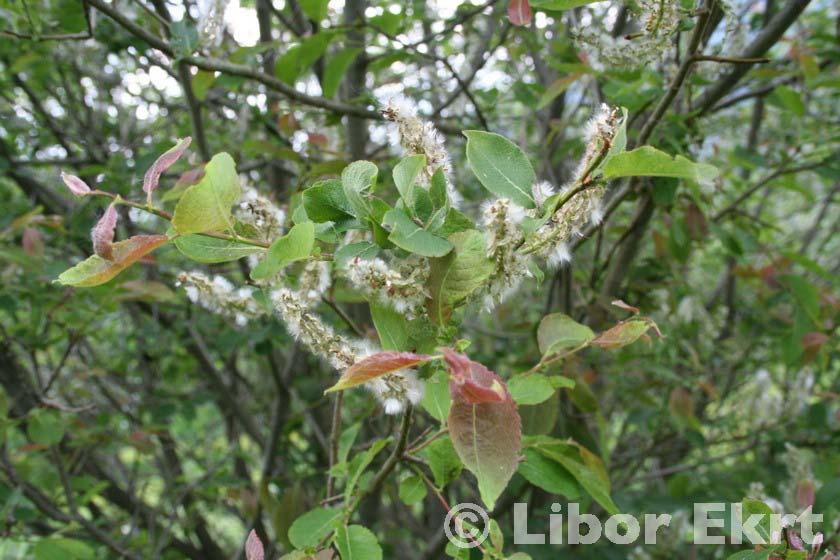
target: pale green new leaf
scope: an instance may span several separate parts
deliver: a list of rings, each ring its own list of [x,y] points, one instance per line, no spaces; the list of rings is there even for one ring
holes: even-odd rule
[[[673,157],[650,146],[644,146],[634,150],[614,155],[604,166],[604,178],[611,179],[622,177],[639,176],[670,177],[688,179],[700,182],[710,182],[718,176],[718,169],[709,164],[695,163],[680,155]]]
[[[234,161],[228,153],[221,153],[215,155],[205,167],[205,174],[199,182],[186,190],[176,206],[172,221],[175,230],[180,234],[213,232],[232,228],[231,208],[239,199],[241,195],[240,184]]]
[[[342,173],[341,180],[343,189],[346,197],[354,211],[356,216],[360,219],[364,218],[370,215],[371,211],[371,207],[368,199],[364,193],[370,190],[375,183],[378,175],[378,169],[374,163],[367,161],[356,161],[347,166]]]
[[[472,171],[487,190],[500,197],[507,198],[526,208],[535,208],[532,194],[532,187],[536,180],[536,176],[529,160],[517,145],[498,134],[480,131],[471,130],[463,132],[467,139],[467,158]]]
[[[567,315],[560,313],[555,313],[546,316],[542,319],[538,328],[537,337],[540,350],[543,355],[548,355],[572,351],[586,345],[595,338],[595,333],[587,326],[577,322]]]
[[[522,405],[534,405],[539,404],[549,399],[555,393],[555,388],[550,379],[544,375],[540,374],[530,374],[526,375],[518,375],[511,378],[508,382],[508,387],[512,397],[517,404]]]
[[[403,200],[408,208],[413,208],[415,203],[414,189],[416,181],[426,164],[426,157],[421,154],[409,156],[400,161],[394,168],[393,173],[393,178],[398,191]]]
[[[276,240],[269,249],[265,257],[251,272],[252,279],[258,280],[268,278],[280,271],[285,266],[294,262],[308,258],[312,253],[315,237],[314,222],[303,222],[292,227],[288,234]]]

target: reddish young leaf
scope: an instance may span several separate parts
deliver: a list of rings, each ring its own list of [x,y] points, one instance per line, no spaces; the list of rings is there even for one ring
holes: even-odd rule
[[[80,287],[89,287],[103,284],[116,276],[126,268],[169,240],[166,235],[138,235],[123,241],[113,243],[111,247],[112,260],[107,260],[97,255],[92,256],[64,272],[58,277],[57,281],[62,284]]]
[[[612,305],[635,314],[640,314],[640,309],[636,307],[630,305],[620,299],[616,299],[611,302]]]
[[[103,215],[92,230],[91,234],[93,245],[93,249],[95,254],[107,260],[112,260],[112,248],[115,232],[115,228],[117,220],[116,203],[111,203],[107,208]]]
[[[804,509],[810,506],[813,506],[815,502],[816,489],[813,481],[809,480],[802,480],[797,484],[796,491],[796,495],[797,505],[800,509]]]
[[[528,0],[510,0],[508,8],[508,17],[511,23],[516,26],[527,26],[531,23],[532,15],[531,7]]]
[[[150,200],[153,191],[157,188],[161,174],[175,163],[189,146],[191,142],[191,137],[187,137],[183,139],[180,139],[176,145],[161,155],[147,171],[144,177],[143,189],[147,194]]]
[[[360,385],[368,381],[399,370],[416,366],[430,360],[431,356],[415,354],[408,352],[394,352],[390,351],[377,353],[360,360],[347,369],[336,384],[325,391],[327,393],[338,391]]]
[[[452,401],[448,421],[449,429],[454,448],[466,467],[476,476],[482,500],[491,509],[517,469],[521,446],[521,421],[517,407],[502,379],[484,366],[450,349],[443,349],[444,357],[450,371],[450,390]]]
[[[603,332],[593,340],[591,344],[600,347],[609,349],[622,347],[631,344],[647,333],[649,329],[654,329],[658,336],[662,336],[656,324],[651,319],[640,317],[623,321],[608,330]]]
[[[254,530],[251,530],[246,541],[245,548],[245,552],[246,560],[264,560],[265,554],[263,544]]]
[[[204,166],[191,169],[181,174],[181,175],[174,185],[175,187],[182,186],[189,186],[198,183],[205,174]]]
[[[21,244],[22,242],[22,247],[25,253],[30,256],[38,256],[43,255],[44,249],[44,243],[40,231],[35,228],[28,227],[23,230]]]
[[[61,178],[66,185],[75,196],[84,196],[90,193],[91,189],[83,180],[76,176],[62,172],[61,174]]]

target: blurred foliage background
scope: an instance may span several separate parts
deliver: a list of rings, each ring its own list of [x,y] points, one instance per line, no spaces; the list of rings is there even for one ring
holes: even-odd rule
[[[274,557],[290,549],[287,533],[292,521],[324,499],[332,407],[322,390],[333,383],[329,368],[300,349],[275,317],[243,325],[192,304],[175,280],[190,263],[171,247],[101,287],[78,291],[53,284],[58,274],[90,253],[89,230],[105,206],[102,200],[73,198],[58,178],[63,169],[104,190],[140,200],[143,172],[177,137],[193,136],[192,156],[165,175],[161,189],[174,189],[179,176],[221,150],[232,154],[245,182],[292,211],[302,189],[361,158],[389,170],[401,153],[377,110],[392,95],[406,95],[445,135],[466,214],[476,215],[484,194],[465,164],[463,129],[488,129],[514,140],[530,155],[540,178],[562,186],[583,152],[582,129],[600,102],[629,108],[629,136],[721,169],[713,186],[661,178],[611,185],[610,213],[602,226],[575,242],[574,259],[487,314],[475,303],[461,323],[472,356],[506,378],[539,362],[535,326],[548,312],[563,312],[598,329],[627,316],[609,302],[619,298],[656,320],[665,337],[612,352],[584,351],[556,367],[578,384],[537,405],[520,407],[526,433],[572,438],[603,458],[610,475],[612,496],[623,512],[673,513],[676,519],[658,546],[528,546],[520,550],[539,558],[722,558],[738,548],[691,545],[691,514],[694,501],[737,502],[748,495],[790,513],[812,505],[827,518],[821,529],[829,546],[840,544],[840,351],[837,345],[840,175],[838,5],[825,0],[741,0],[667,4],[678,14],[668,32],[651,29],[649,4],[632,2],[385,0],[0,0],[0,420],[2,424],[0,554],[3,558],[242,558],[245,535],[255,527]],[[362,503],[357,520],[375,532],[387,557],[444,558],[441,505],[431,493],[407,505],[399,482],[414,472],[401,465],[393,478]],[[513,501],[530,503],[532,531],[546,530],[551,502],[591,501],[570,486],[564,495],[516,476],[494,516],[511,543]],[[393,431],[392,421],[364,391],[345,395],[344,422],[359,433],[351,457]],[[338,283],[320,309],[342,331],[342,313],[372,336],[374,328],[357,295]],[[134,210],[121,213],[120,233],[162,232],[162,222]],[[450,504],[475,500],[474,480],[462,475],[443,488]],[[249,264],[241,261],[202,268],[245,285]],[[697,59],[686,58],[698,17],[706,21]],[[417,435],[438,425],[427,413],[415,418]],[[642,128],[671,95],[653,130]],[[512,9],[530,9],[525,20]]]

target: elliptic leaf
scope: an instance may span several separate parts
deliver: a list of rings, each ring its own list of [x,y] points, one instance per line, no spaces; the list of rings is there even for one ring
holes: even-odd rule
[[[604,167],[604,178],[611,179],[620,177],[637,176],[670,177],[688,179],[700,182],[710,182],[718,176],[718,169],[709,164],[695,163],[680,155],[673,157],[650,146],[643,146],[632,151],[619,153],[611,157]]]
[[[157,159],[144,175],[143,190],[150,196],[152,192],[158,187],[159,180],[161,175],[178,160],[191,143],[191,137],[186,137],[181,139],[171,148],[158,157]]]
[[[399,485],[398,494],[401,501],[408,505],[412,505],[417,503],[424,499],[427,494],[427,489],[426,485],[420,477],[416,476],[411,476],[401,481]]]
[[[340,555],[341,560],[382,560],[382,550],[375,535],[368,529],[359,525],[352,525],[339,528],[336,535],[335,543]]]
[[[335,530],[343,515],[343,511],[339,508],[331,508],[319,507],[308,512],[297,518],[292,524],[288,533],[288,537],[292,545],[298,548],[314,547],[325,537]]]
[[[315,238],[315,227],[313,222],[309,221],[294,225],[286,235],[276,240],[270,247],[265,257],[251,272],[252,279],[257,280],[269,278],[277,273],[284,267],[294,262],[308,258],[312,254]]]
[[[534,405],[539,404],[549,399],[554,393],[556,389],[549,378],[541,374],[531,374],[527,375],[517,375],[510,379],[508,384],[511,395],[515,402],[520,405]]]
[[[317,223],[342,221],[353,217],[353,210],[345,194],[341,181],[333,180],[320,181],[303,191],[303,204],[308,218]]]
[[[562,495],[571,500],[576,499],[580,496],[580,488],[575,479],[566,469],[556,462],[544,456],[534,449],[527,448],[523,450],[524,460],[519,466],[518,473],[531,483],[549,493]]]
[[[245,548],[245,552],[246,560],[264,560],[265,554],[263,544],[254,530],[251,530],[246,541]]]
[[[544,456],[556,462],[568,471],[587,492],[610,514],[616,514],[620,511],[610,497],[610,481],[605,467],[600,458],[582,446],[572,441],[563,441],[544,436],[539,436],[531,439],[531,445]]]
[[[492,509],[518,467],[521,444],[521,422],[517,407],[502,380],[486,367],[448,349],[444,349],[444,355],[451,374],[450,389],[452,400],[448,424],[454,448],[466,467],[476,476],[481,497],[488,509]]]
[[[532,17],[532,11],[528,0],[510,0],[508,6],[508,18],[511,23],[516,26],[527,26],[530,24]]]
[[[463,302],[481,287],[494,271],[496,265],[487,257],[484,236],[474,229],[452,234],[449,238],[454,248],[451,253],[442,258],[432,260],[430,264],[429,290],[431,295],[429,302],[429,312],[432,319],[437,322],[443,322],[449,315],[452,309]]]
[[[199,182],[186,190],[179,200],[174,213],[172,223],[176,231],[180,234],[210,232],[232,228],[231,207],[239,199],[241,192],[239,180],[233,159],[226,153],[221,153],[214,156],[205,167],[205,174]]]
[[[603,332],[590,342],[592,344],[606,349],[619,348],[631,344],[647,333],[649,329],[654,328],[658,334],[658,327],[651,319],[639,317],[626,320]]]
[[[393,244],[409,252],[428,257],[442,257],[451,251],[453,246],[450,242],[421,228],[404,213],[399,210],[392,209],[385,214],[382,225],[393,228],[388,238]]]
[[[342,80],[347,70],[362,50],[361,48],[349,48],[340,51],[330,56],[324,70],[324,76],[322,84],[323,96],[327,98],[331,98],[335,96]]]
[[[396,187],[407,207],[413,208],[415,203],[414,189],[416,181],[426,164],[426,157],[421,154],[405,157],[394,167],[393,176]]]
[[[233,261],[266,250],[261,247],[229,240],[216,238],[198,234],[175,237],[174,243],[180,252],[192,260],[202,263],[219,263]]]
[[[342,172],[341,181],[345,196],[354,212],[355,216],[360,219],[368,217],[371,212],[371,207],[367,197],[364,193],[370,190],[375,183],[378,175],[378,169],[374,163],[367,161],[356,161],[347,166]]]
[[[370,355],[355,363],[346,370],[337,383],[324,392],[328,393],[338,391],[360,385],[371,380],[402,369],[413,367],[430,360],[432,356],[421,355],[408,352],[397,352],[389,351]]]
[[[101,257],[94,255],[62,273],[57,280],[61,284],[79,287],[88,287],[100,285],[115,277],[126,268],[169,240],[165,235],[138,235],[112,245],[112,260],[107,260]]]
[[[57,411],[44,409],[36,409],[33,413],[29,415],[27,425],[27,433],[34,443],[47,446],[58,444],[62,439],[65,433],[64,426],[60,415]]]
[[[536,176],[529,160],[518,146],[500,135],[493,133],[472,130],[463,132],[467,139],[467,158],[472,171],[487,190],[500,197],[508,198],[526,208],[534,208],[535,204],[532,195],[532,187],[536,180]]]
[[[538,344],[541,352],[544,356],[573,350],[583,347],[595,338],[595,333],[587,326],[579,323],[567,315],[560,313],[556,313],[545,316],[541,321],[537,331]]]

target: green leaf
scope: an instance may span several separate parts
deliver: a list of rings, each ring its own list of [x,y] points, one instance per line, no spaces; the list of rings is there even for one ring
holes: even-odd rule
[[[537,334],[539,349],[544,356],[561,353],[577,349],[586,345],[595,338],[595,334],[589,327],[575,321],[567,315],[560,313],[556,313],[545,316],[540,322]]]
[[[580,497],[580,488],[575,478],[566,469],[556,462],[544,456],[534,449],[526,449],[522,451],[525,458],[519,466],[518,473],[532,484],[552,494],[563,495],[571,501]]]
[[[780,85],[769,95],[769,100],[774,104],[790,112],[799,117],[805,116],[806,108],[799,93],[795,90],[785,85]]]
[[[314,222],[303,222],[292,227],[288,234],[276,240],[270,247],[265,257],[251,272],[252,279],[257,280],[265,279],[274,276],[284,267],[294,262],[308,258],[312,253],[315,237]]]
[[[431,183],[429,189],[430,198],[435,209],[447,208],[449,205],[447,187],[447,179],[443,167],[439,167],[432,176]]]
[[[680,155],[673,157],[650,146],[643,146],[634,150],[613,155],[604,167],[604,178],[611,179],[622,177],[638,176],[669,177],[688,179],[700,182],[710,182],[718,176],[718,169],[709,164],[695,163]]]
[[[407,157],[403,159],[394,167],[393,174],[393,178],[398,192],[408,208],[413,208],[415,204],[414,188],[418,177],[426,165],[426,159],[425,155],[420,154]]]
[[[408,327],[405,315],[395,310],[391,306],[376,302],[370,302],[369,306],[373,322],[379,336],[381,346],[383,350],[405,351],[409,350],[409,337]]]
[[[368,529],[359,525],[351,525],[346,527],[340,527],[337,532],[335,543],[340,555],[341,560],[382,560],[382,550],[375,535]]]
[[[557,79],[549,86],[540,98],[535,109],[540,110],[547,106],[556,98],[564,92],[576,81],[584,74],[580,72],[576,72]]]
[[[772,551],[770,550],[759,551],[751,550],[743,550],[745,551],[740,551],[728,557],[727,560],[768,560]]]
[[[296,519],[292,524],[288,533],[288,537],[293,546],[301,549],[316,546],[323,539],[337,528],[344,512],[339,508],[331,508],[319,507],[304,514]]]
[[[27,429],[27,433],[34,443],[47,446],[56,445],[61,441],[64,435],[64,425],[60,413],[54,410],[44,409],[36,409],[28,416]]]
[[[440,369],[428,379],[426,381],[424,394],[421,404],[426,411],[442,424],[445,424],[451,404],[451,399],[448,382],[448,373]]]
[[[760,520],[755,526],[755,531],[766,543],[770,543],[772,538],[772,518],[774,514],[773,510],[766,504],[759,500],[747,498],[741,501],[742,512],[741,519],[742,523],[746,524],[751,515],[762,516]]]
[[[109,281],[129,266],[162,245],[170,241],[165,235],[137,235],[123,241],[117,242],[112,245],[112,254],[113,260],[107,260],[95,254],[62,273],[57,279],[58,283],[78,287],[90,287],[99,285]]]
[[[229,240],[216,238],[198,234],[175,237],[174,243],[178,250],[187,257],[197,262],[204,263],[218,263],[234,261],[244,257],[264,251],[261,247]]]
[[[428,491],[426,485],[419,476],[411,476],[401,481],[398,490],[398,494],[401,500],[407,505],[413,505],[423,500],[426,496]]]
[[[467,139],[467,158],[472,171],[487,190],[500,197],[508,198],[526,208],[534,208],[535,204],[532,195],[532,187],[536,180],[535,173],[528,158],[515,144],[498,134],[472,130],[463,132]]]
[[[214,85],[216,78],[214,71],[199,70],[193,77],[191,82],[194,95],[198,100],[203,101],[206,99],[207,91]]]
[[[375,164],[368,161],[356,161],[347,166],[343,171],[341,181],[345,196],[354,212],[355,216],[361,219],[369,216],[372,210],[369,200],[364,193],[370,190],[375,183],[378,175],[378,170]]]
[[[454,248],[452,252],[443,258],[433,259],[430,264],[430,276],[428,284],[430,294],[429,311],[433,320],[439,323],[443,323],[454,307],[462,303],[482,286],[495,270],[495,264],[486,255],[486,248],[483,235],[474,229],[450,235],[450,240]]]
[[[304,206],[308,218],[317,223],[344,221],[353,217],[353,209],[346,196],[341,181],[333,179],[318,182],[302,192]]]
[[[305,39],[300,43],[289,48],[275,63],[275,76],[288,85],[293,86],[299,77],[320,58],[324,55],[330,43],[336,34],[328,31],[322,31]]]
[[[340,247],[334,254],[334,261],[337,267],[341,269],[345,268],[350,261],[356,258],[363,260],[368,260],[376,257],[380,249],[376,244],[366,241],[353,243]]]
[[[196,28],[190,21],[183,19],[178,21],[174,21],[169,24],[169,29],[171,37],[170,44],[177,58],[182,58],[190,56],[199,45],[199,36]]]
[[[200,233],[232,229],[231,208],[239,199],[241,195],[239,179],[233,159],[226,152],[215,155],[205,167],[205,174],[199,182],[186,190],[179,200],[174,213],[172,223],[178,234]]]
[[[388,445],[392,438],[383,438],[378,440],[369,448],[363,453],[354,459],[351,466],[351,473],[344,492],[346,497],[351,496],[365,471],[382,449]]]
[[[515,402],[520,405],[534,405],[539,404],[547,400],[554,394],[555,388],[549,378],[541,374],[516,375],[509,380],[508,384],[511,395]]]
[[[455,450],[451,440],[447,435],[435,440],[423,449],[421,454],[427,461],[434,478],[435,485],[440,489],[459,476],[463,467],[462,463]]]
[[[325,68],[322,84],[323,94],[324,98],[333,98],[337,93],[342,80],[347,70],[359,54],[364,49],[358,48],[348,48],[340,51],[330,56]]]
[[[320,22],[326,18],[328,14],[328,8],[329,0],[299,0],[299,5],[306,16],[311,20],[315,22]]]
[[[527,438],[525,443],[526,447],[530,446],[534,448],[545,457],[554,461],[567,470],[586,491],[610,514],[616,514],[620,512],[610,496],[610,481],[603,463],[601,459],[582,446],[570,441],[561,441],[545,436]]]
[[[94,560],[97,556],[96,551],[89,545],[82,541],[66,538],[56,538],[52,537],[38,541],[33,548],[32,551],[35,560]]]
[[[443,237],[449,238],[452,234],[469,230],[475,229],[476,225],[472,220],[458,210],[453,208],[449,208],[446,213],[443,225],[436,231],[434,233]]]
[[[530,3],[533,8],[543,10],[567,10],[587,5],[595,2],[599,0],[531,0]]]
[[[453,246],[450,242],[423,229],[415,223],[404,213],[399,210],[391,209],[386,213],[382,222],[384,226],[393,228],[388,238],[393,244],[409,252],[428,257],[442,257],[451,251]]]

